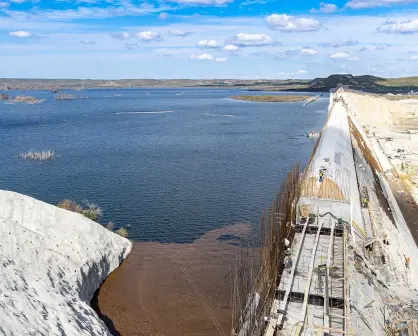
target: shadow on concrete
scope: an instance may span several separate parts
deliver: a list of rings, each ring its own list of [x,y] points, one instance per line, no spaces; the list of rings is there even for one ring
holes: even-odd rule
[[[113,336],[121,336],[121,335],[116,328],[112,320],[106,315],[101,312],[98,302],[98,297],[100,290],[101,285],[96,291],[90,303],[91,307],[95,310],[99,317],[105,324]]]

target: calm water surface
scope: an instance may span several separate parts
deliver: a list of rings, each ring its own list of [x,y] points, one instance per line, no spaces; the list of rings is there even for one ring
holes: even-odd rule
[[[228,96],[244,93],[237,90],[207,89],[143,89],[139,90],[87,90],[73,94],[90,98],[67,101],[54,101],[52,92],[32,91],[25,94],[47,99],[44,103],[33,105],[0,103],[0,156],[2,160],[0,167],[0,188],[20,192],[54,204],[65,198],[81,203],[85,200],[98,204],[104,210],[103,223],[111,220],[118,226],[129,226],[130,239],[145,241],[176,242],[190,242],[210,230],[238,222],[257,223],[262,210],[270,203],[289,167],[294,162],[306,163],[315,143],[304,136],[308,131],[320,129],[326,117],[328,96],[303,108],[301,103],[262,103],[233,101]],[[51,162],[30,162],[17,159],[15,153],[31,150],[54,149],[59,156]],[[126,112],[166,112],[162,113],[130,113]],[[21,92],[7,92],[13,95]]]

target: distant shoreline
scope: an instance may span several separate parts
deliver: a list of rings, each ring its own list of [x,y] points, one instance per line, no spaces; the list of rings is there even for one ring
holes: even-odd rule
[[[231,96],[230,98],[236,100],[246,101],[259,102],[300,102],[305,101],[310,98],[311,98],[311,96],[303,95],[239,95],[235,96]]]
[[[404,94],[414,92],[418,92],[418,76],[413,77],[393,78],[383,78],[369,75],[355,76],[348,74],[334,74],[324,78],[319,77],[312,79],[227,79],[223,78],[213,79],[100,79],[53,79],[31,78],[0,78],[0,91],[15,90],[49,90],[53,91],[60,90],[105,89],[126,89],[130,88],[135,89],[148,88],[175,88],[238,89],[252,91],[312,92],[328,92],[333,89],[340,86],[354,90],[365,92],[383,94],[387,93],[398,94]]]

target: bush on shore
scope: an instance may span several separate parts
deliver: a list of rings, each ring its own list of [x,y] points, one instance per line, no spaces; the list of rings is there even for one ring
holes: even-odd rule
[[[66,199],[58,203],[57,207],[64,209],[74,212],[78,213],[82,213],[82,207],[78,204],[70,200]]]
[[[109,221],[107,225],[106,226],[107,229],[111,231],[113,231],[115,226],[113,222]]]
[[[86,201],[87,208],[82,210],[82,212],[81,213],[86,217],[94,221],[98,222],[102,214],[102,210],[96,205],[92,203],[90,203]]]
[[[121,229],[116,230],[115,233],[125,238],[129,237],[128,236],[128,232],[127,229],[123,228],[119,228]]]
[[[86,209],[77,203],[68,199],[64,199],[56,205],[60,208],[77,213],[79,213],[92,220],[98,222],[103,213],[101,208],[94,204],[87,201],[83,202],[86,204]],[[115,231],[115,226],[113,222],[109,221],[107,225],[102,225],[107,229],[125,238],[129,237],[128,236],[128,232],[126,228],[121,228]]]

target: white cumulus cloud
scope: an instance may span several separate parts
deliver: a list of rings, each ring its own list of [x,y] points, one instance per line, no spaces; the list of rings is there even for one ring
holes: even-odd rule
[[[201,60],[211,60],[209,61],[213,60],[213,56],[207,53],[203,53],[205,54],[196,55],[194,54],[190,55],[190,59]]]
[[[31,33],[26,31],[13,31],[15,32],[10,32],[9,35],[10,36],[21,38],[30,37],[31,35]]]
[[[309,72],[305,70],[299,70],[295,72],[297,73],[295,74],[302,75],[306,74]]]
[[[347,2],[345,6],[346,7],[353,9],[363,9],[367,8],[386,7],[398,4],[406,4],[414,2],[416,2],[416,0],[352,0],[348,2]]]
[[[337,41],[330,43],[321,43],[320,45],[324,47],[339,48],[343,47],[347,47],[354,46],[359,44],[359,41],[355,40],[337,40]]]
[[[227,58],[218,58],[218,57],[214,60],[217,62],[225,62],[229,59]]]
[[[161,36],[158,32],[154,32],[150,30],[151,31],[147,31],[139,32],[135,35],[143,41],[145,42],[149,42],[162,40]]]
[[[399,22],[389,22],[391,23],[386,22],[378,27],[376,31],[385,33],[402,34],[411,34],[418,33],[418,19],[414,19],[416,20],[411,20]]]
[[[183,37],[192,34],[189,32],[187,32],[180,29],[171,29],[173,30],[169,30],[168,33],[173,36],[179,36]]]
[[[113,32],[115,33],[111,33],[110,35],[115,38],[123,40],[126,40],[132,37],[132,34],[128,32]]]
[[[321,1],[320,6],[320,8],[318,9],[311,9],[311,13],[318,13],[316,12],[323,13],[332,13],[338,10],[338,7],[334,4],[322,3]]]
[[[357,57],[353,57],[348,54],[349,53],[343,52],[338,52],[330,55],[330,58],[336,60],[347,60],[356,61],[360,59]]]
[[[311,56],[318,55],[318,52],[316,50],[308,48],[305,48],[301,50],[301,55]]]
[[[193,4],[207,6],[222,6],[233,2],[233,0],[176,0],[172,2],[175,2],[181,4]]]
[[[242,33],[238,33],[232,38],[231,38],[230,42],[234,45],[243,47],[248,46],[261,46],[273,44],[273,40],[269,35],[265,34],[254,34]]]
[[[231,52],[239,50],[239,47],[235,45],[231,44],[229,44],[225,46],[224,49],[226,51]]]
[[[83,44],[88,45],[92,45],[96,44],[96,41],[90,40],[80,40],[80,43]]]
[[[332,54],[330,56],[331,59],[347,59],[351,56],[347,53],[343,52],[340,52]]]
[[[162,12],[164,13],[160,13],[158,17],[160,20],[166,20],[168,17],[168,13]]]
[[[266,22],[268,23],[271,28],[280,30],[286,32],[306,32],[319,30],[321,28],[321,24],[316,20],[312,18],[296,17],[284,14],[272,14],[266,18]]]
[[[200,47],[214,48],[218,47],[218,45],[216,41],[214,40],[201,40],[197,42],[197,45]]]

